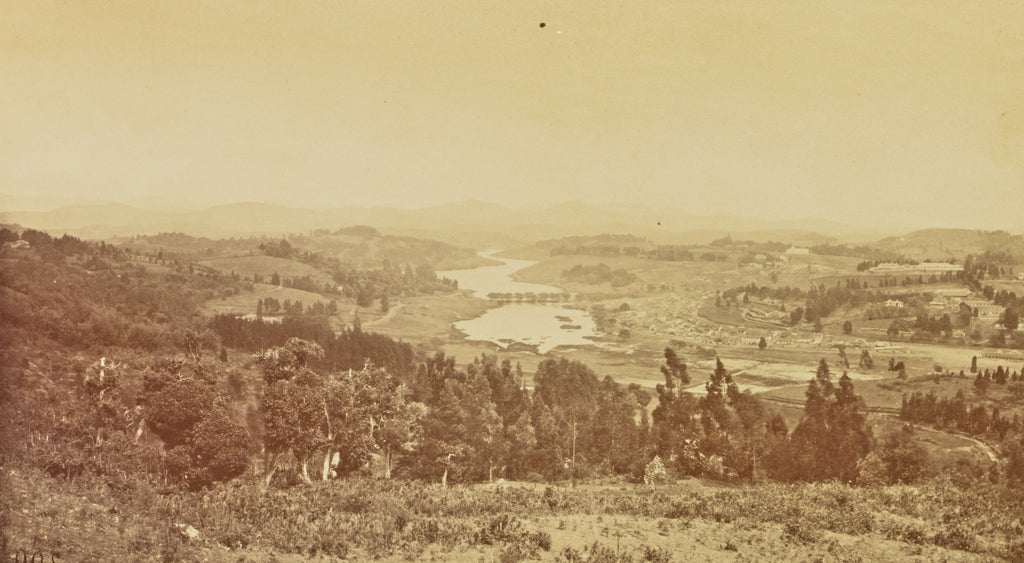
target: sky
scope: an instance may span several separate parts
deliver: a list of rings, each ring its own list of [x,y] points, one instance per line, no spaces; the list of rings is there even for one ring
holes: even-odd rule
[[[821,218],[870,226],[952,226],[991,229],[1024,227],[1024,3],[1015,0],[670,2],[641,0],[470,2],[187,0],[0,1],[0,194],[129,201],[158,198],[199,206],[240,201],[262,201],[299,206],[379,205],[415,208],[473,198],[512,206],[571,200],[605,203],[644,203],[701,215],[723,213],[767,219]]]

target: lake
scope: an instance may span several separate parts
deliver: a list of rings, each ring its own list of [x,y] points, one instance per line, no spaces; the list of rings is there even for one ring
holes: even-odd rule
[[[552,303],[517,303],[507,303],[488,311],[479,317],[454,323],[454,327],[466,334],[468,339],[491,342],[503,348],[513,343],[520,343],[537,347],[538,353],[545,353],[558,346],[581,346],[594,344],[593,339],[596,335],[596,327],[588,312]],[[562,293],[562,289],[552,286],[520,282],[511,278],[512,274],[535,263],[534,261],[508,259],[495,256],[498,250],[479,254],[484,257],[502,262],[503,264],[472,269],[437,272],[438,276],[457,280],[460,289],[473,291],[474,296],[486,299],[489,293]]]

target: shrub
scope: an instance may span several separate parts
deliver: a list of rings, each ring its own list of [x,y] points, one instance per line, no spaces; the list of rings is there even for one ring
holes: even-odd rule
[[[501,561],[520,561],[524,559],[533,559],[537,557],[540,550],[549,551],[551,546],[551,536],[546,532],[529,532],[523,529],[521,522],[514,516],[507,514],[502,514],[487,521],[474,535],[473,539],[474,543],[489,545],[497,543],[504,543],[508,545],[501,552]]]
[[[960,524],[957,525],[949,526],[937,533],[932,540],[934,544],[951,549],[963,551],[975,551],[978,547],[973,533],[966,529]]]
[[[811,523],[805,519],[801,518],[794,521],[790,521],[784,525],[784,535],[801,543],[811,544],[819,542],[823,537],[823,532]]]
[[[643,560],[652,563],[670,563],[672,559],[671,552],[668,550],[659,546],[644,546],[644,556]]]
[[[649,486],[657,483],[661,483],[665,481],[667,477],[667,473],[664,465],[659,456],[655,456],[651,462],[646,466],[644,476],[644,484]]]

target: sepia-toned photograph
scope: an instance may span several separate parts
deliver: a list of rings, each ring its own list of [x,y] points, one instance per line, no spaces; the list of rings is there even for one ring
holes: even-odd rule
[[[415,2],[406,0],[0,0],[0,562],[435,562],[683,563],[693,561],[1024,561],[1024,200],[1024,1],[813,2],[808,0]]]

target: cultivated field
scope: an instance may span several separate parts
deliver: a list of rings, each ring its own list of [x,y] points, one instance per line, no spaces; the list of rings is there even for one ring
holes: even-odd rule
[[[264,280],[268,281],[275,272],[283,279],[310,276],[317,284],[333,284],[331,277],[314,267],[292,260],[270,256],[258,255],[219,258],[200,261],[198,265],[212,268],[226,274],[236,273],[240,276],[251,278],[255,275],[263,276]]]

